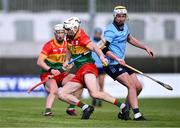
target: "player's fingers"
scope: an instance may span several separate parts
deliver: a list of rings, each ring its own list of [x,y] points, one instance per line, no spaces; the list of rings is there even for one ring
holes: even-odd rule
[[[121,64],[124,65],[126,64],[125,61],[121,61]]]
[[[104,59],[103,64],[104,67],[108,66],[108,62],[107,59]]]

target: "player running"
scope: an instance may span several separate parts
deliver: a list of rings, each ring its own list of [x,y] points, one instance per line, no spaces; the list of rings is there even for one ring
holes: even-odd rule
[[[92,52],[92,56],[95,61],[95,64],[98,70],[98,78],[97,78],[99,86],[99,90],[102,91],[103,91],[104,87],[105,72],[104,71],[101,61],[98,56],[95,52]],[[102,33],[102,29],[100,28],[95,28],[93,37],[91,39],[94,44],[97,44],[101,39]],[[100,106],[98,107],[102,106],[102,101],[98,99],[93,98],[92,103],[93,106]]]
[[[87,88],[90,94],[93,98],[101,99],[106,101],[115,105],[119,108],[122,109],[123,115],[124,113],[124,118],[126,118],[126,109],[127,111],[125,104],[121,102],[117,99],[112,97],[108,93],[99,91],[97,87],[96,78],[98,75],[98,71],[91,56],[91,52],[90,52],[76,61],[75,60],[75,65],[76,65],[78,69],[74,77],[68,83],[63,86],[62,90],[59,90],[59,98],[67,102],[68,103],[73,104],[79,107],[83,110],[82,119],[89,119],[90,116],[94,110],[95,109],[91,106],[80,101],[79,99],[72,95],[72,94],[80,89],[85,88]],[[107,61],[104,56],[104,55],[100,49],[95,45],[93,43],[84,31],[84,30],[80,28],[80,20],[76,17],[72,17],[64,21],[64,27],[67,32],[67,36],[68,48],[66,56],[66,61],[63,66],[67,66],[69,61],[71,57],[74,58],[80,55],[89,51],[94,51],[99,57],[101,61],[104,65],[107,65]]]
[[[48,93],[48,95],[46,101],[44,116],[52,116],[53,114],[51,110],[55,98],[57,94],[58,88],[65,84],[68,81],[75,75],[71,74],[66,73],[68,72],[61,73],[60,68],[64,62],[65,60],[66,51],[67,43],[68,42],[64,41],[65,32],[63,28],[63,24],[58,24],[54,26],[54,33],[55,37],[44,45],[42,50],[38,58],[37,63],[41,68],[41,72],[40,77],[42,81],[48,77],[49,75],[53,75],[56,76],[52,79],[49,79],[45,84],[45,88]],[[70,105],[66,112],[70,115],[76,115],[74,107],[74,105]]]
[[[142,85],[141,84],[137,78],[136,74],[132,71],[124,66],[123,65],[125,64],[124,57],[125,59],[126,42],[128,42],[133,45],[137,47],[145,50],[149,55],[153,57],[153,51],[149,48],[140,43],[140,41],[133,37],[129,32],[128,25],[127,27],[126,20],[128,16],[127,17],[127,12],[126,7],[122,6],[118,6],[114,8],[114,20],[112,24],[108,25],[104,33],[104,35],[106,42],[106,47],[107,48],[103,49],[104,54],[108,55],[109,65],[108,67],[104,67],[105,72],[111,77],[115,80],[116,80],[128,88],[128,94],[126,100],[126,104],[130,106],[131,105],[134,115],[134,120],[145,120],[145,119],[141,113],[140,113],[138,105],[138,99],[137,97],[140,93],[142,89]],[[123,114],[119,113],[118,117],[122,119],[123,119]]]

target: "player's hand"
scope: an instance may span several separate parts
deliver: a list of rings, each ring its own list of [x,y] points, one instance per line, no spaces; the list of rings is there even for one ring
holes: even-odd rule
[[[146,51],[149,55],[150,56],[154,58],[154,52],[152,51],[153,50],[148,47],[145,48]]]
[[[68,65],[69,67],[68,61],[65,61],[63,64],[63,68],[66,69],[67,69]]]
[[[65,68],[63,69],[68,72],[68,71],[72,70],[71,69],[74,65],[74,63],[70,63],[72,64],[67,64],[69,65]]]
[[[125,66],[126,63],[125,62],[123,59],[118,59],[118,61],[117,59],[118,63],[124,66]]]
[[[103,57],[101,58],[100,59],[104,67],[108,66],[109,63],[107,59]]]
[[[52,68],[51,73],[52,75],[56,76],[61,74],[61,72],[59,70],[53,69]]]

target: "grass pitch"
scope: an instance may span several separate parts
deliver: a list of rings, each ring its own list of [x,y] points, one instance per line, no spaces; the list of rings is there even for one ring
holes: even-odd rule
[[[50,127],[54,128],[57,127],[63,128],[64,127],[83,127],[81,128],[88,127],[101,127],[105,128],[105,127],[109,128],[114,127],[167,127],[180,127],[180,98],[168,99],[140,99],[140,108],[144,115],[147,119],[147,121],[141,121],[137,122],[133,121],[125,121],[117,119],[118,108],[114,106],[107,103],[103,102],[103,107],[99,108],[96,108],[93,114],[89,120],[81,120],[81,110],[77,107],[78,116],[74,117],[68,116],[65,112],[67,104],[57,100],[54,105],[53,111],[55,115],[53,118],[43,117],[41,113],[44,109],[44,105],[45,99],[39,98],[24,99],[22,98],[0,98],[0,127],[21,127],[26,128],[39,127],[43,128]],[[85,102],[90,103],[90,100],[85,100]]]

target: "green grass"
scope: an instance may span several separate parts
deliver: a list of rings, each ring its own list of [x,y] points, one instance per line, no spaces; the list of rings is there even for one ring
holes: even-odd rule
[[[149,120],[145,121],[141,121],[137,122],[133,121],[124,121],[117,119],[118,108],[112,105],[103,102],[103,108],[97,108],[89,120],[81,120],[81,110],[77,107],[78,112],[78,116],[74,117],[68,116],[65,112],[67,105],[66,103],[60,102],[56,100],[53,111],[55,116],[51,118],[43,117],[41,114],[44,109],[44,105],[45,99],[37,98],[30,99],[14,98],[0,98],[0,127],[25,127],[23,128],[32,127],[42,127],[40,128],[51,127],[53,128],[58,127],[101,127],[106,128],[117,127],[180,127],[180,99],[177,98],[173,99],[140,99],[140,107],[145,116]],[[87,103],[90,103],[90,100],[86,100]]]

